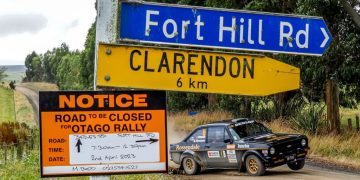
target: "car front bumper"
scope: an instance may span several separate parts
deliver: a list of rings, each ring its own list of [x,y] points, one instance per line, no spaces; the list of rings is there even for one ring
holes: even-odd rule
[[[264,158],[265,160],[265,166],[268,167],[275,167],[283,165],[289,163],[294,162],[305,159],[308,152],[309,148],[298,148],[296,151],[283,153],[276,154],[272,156],[268,156]]]

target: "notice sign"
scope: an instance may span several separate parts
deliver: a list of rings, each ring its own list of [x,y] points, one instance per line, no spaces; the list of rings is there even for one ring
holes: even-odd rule
[[[161,91],[57,91],[51,92],[40,92],[39,96],[40,100],[41,160],[41,177],[69,175],[82,175],[105,174],[144,172],[167,172],[167,151],[166,128],[166,101],[165,92]]]
[[[176,91],[229,94],[256,96],[263,96],[298,89],[300,85],[300,70],[293,66],[264,56],[243,54],[176,49],[134,46],[126,45],[112,45],[100,44],[98,53],[97,86],[118,87],[125,87]]]

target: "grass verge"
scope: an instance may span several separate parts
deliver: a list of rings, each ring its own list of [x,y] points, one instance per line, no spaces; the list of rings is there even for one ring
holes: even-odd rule
[[[31,126],[35,125],[34,118],[34,116],[32,108],[26,97],[20,93],[4,87],[0,86],[0,122],[14,122],[16,121],[20,123],[25,123],[30,126]],[[15,117],[15,113],[16,111],[16,115]]]
[[[8,89],[3,87],[4,86],[0,86],[0,122],[11,122],[15,121],[15,120],[14,111],[15,113],[14,106],[14,94],[13,90]]]
[[[1,179],[40,179],[39,160],[38,153],[39,152],[34,150],[23,159],[23,160],[19,161],[15,160],[10,162],[6,164],[1,164],[0,167],[0,175]]]
[[[16,117],[16,121],[20,123],[25,123],[31,127],[37,124],[35,122],[34,119],[34,115],[32,107],[27,98],[22,94],[18,92],[15,92],[15,99]]]

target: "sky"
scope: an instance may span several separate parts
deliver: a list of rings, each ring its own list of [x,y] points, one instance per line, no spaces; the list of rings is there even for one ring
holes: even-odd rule
[[[77,49],[81,50],[84,49],[84,43],[86,38],[87,32],[91,25],[95,20],[96,15],[95,4],[95,0],[0,0],[0,65],[24,65],[25,57],[33,51],[35,51],[39,54],[44,54],[47,50],[51,50],[55,47],[59,47],[63,41],[73,50]]]

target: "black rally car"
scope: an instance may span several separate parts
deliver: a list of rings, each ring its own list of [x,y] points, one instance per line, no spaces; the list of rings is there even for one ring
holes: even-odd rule
[[[186,174],[192,175],[200,172],[201,168],[208,169],[238,169],[241,171],[246,169],[249,174],[259,176],[265,174],[265,169],[282,165],[287,164],[290,169],[295,170],[303,169],[305,162],[305,157],[309,149],[307,137],[303,135],[291,134],[280,134],[274,133],[263,125],[252,119],[244,118],[240,118],[199,126],[182,141],[176,144],[170,144],[170,150],[171,160],[180,165],[180,168],[184,170]]]

